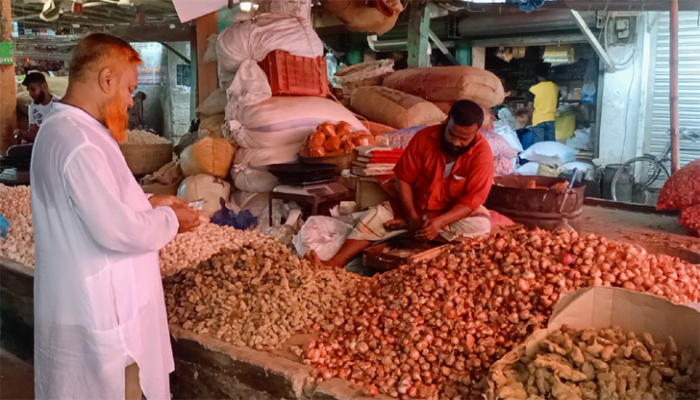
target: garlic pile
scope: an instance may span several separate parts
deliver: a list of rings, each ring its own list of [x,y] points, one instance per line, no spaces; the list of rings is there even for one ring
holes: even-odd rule
[[[195,231],[178,234],[165,248],[161,249],[159,254],[160,258],[161,276],[166,277],[180,270],[195,267],[200,263],[208,259],[225,248],[239,247],[250,243],[261,244],[270,244],[274,242],[273,238],[256,231],[246,231],[238,230],[232,227],[207,223],[199,226]]]
[[[8,235],[4,238],[0,238],[0,258],[5,258],[29,266],[34,266],[34,240],[31,209],[30,186],[19,186],[11,187],[0,184],[0,213],[7,218],[10,225]]]
[[[145,145],[170,143],[170,141],[165,138],[149,132],[141,130],[127,130],[127,144],[145,144]]]
[[[338,376],[359,383],[367,388],[367,394],[382,393],[393,397],[431,399],[465,399],[479,397],[484,389],[476,386],[485,376],[490,366],[537,329],[545,327],[554,305],[562,293],[593,285],[618,286],[664,296],[677,303],[696,302],[700,297],[700,273],[694,266],[667,256],[651,255],[639,247],[610,241],[595,235],[580,237],[575,233],[562,232],[528,231],[522,230],[474,240],[447,248],[440,256],[426,263],[418,263],[362,281],[327,318],[335,327],[321,331],[320,339],[294,351],[304,358],[304,364],[316,366],[317,381]]]
[[[363,278],[340,269],[316,269],[290,252],[286,246],[268,241],[254,241],[242,246],[234,245],[199,265],[196,269],[183,270],[164,279],[164,284],[169,322],[200,334],[211,334],[220,339],[238,346],[247,346],[260,350],[278,349],[295,333],[329,324],[323,317],[332,309],[338,307],[340,301],[346,298],[348,290]]]
[[[0,214],[4,215],[9,221],[20,215],[26,216],[31,216],[31,203],[30,186],[7,186],[0,183]]]
[[[578,331],[565,326],[549,335],[541,344],[539,352],[531,357],[524,356],[518,361],[503,368],[494,368],[490,376],[496,387],[496,396],[501,399],[521,400],[551,398],[577,400],[616,399],[644,400],[667,399],[700,399],[700,358],[689,349],[679,350],[672,336],[665,342],[657,342],[648,332],[639,337],[633,332],[625,332],[618,327],[599,330],[589,329]]]

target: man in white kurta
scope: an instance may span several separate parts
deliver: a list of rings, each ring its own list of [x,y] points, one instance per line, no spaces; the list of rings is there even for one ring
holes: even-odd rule
[[[109,105],[97,107],[90,113],[74,105],[90,95],[83,90],[92,75],[84,71],[73,88],[69,88],[63,103],[56,104],[54,112],[44,124],[34,146],[31,169],[32,204],[36,254],[35,287],[35,390],[37,399],[125,399],[125,367],[135,362],[139,368],[140,385],[149,400],[170,399],[168,375],[174,368],[169,338],[158,253],[183,227],[184,215],[192,210],[174,205],[155,208],[136,182],[126,164],[106,116],[99,111]],[[97,96],[97,102],[108,101],[114,81],[100,80],[94,90],[105,92],[105,96]],[[92,41],[107,40],[93,37]],[[85,110],[93,106],[85,103]]]

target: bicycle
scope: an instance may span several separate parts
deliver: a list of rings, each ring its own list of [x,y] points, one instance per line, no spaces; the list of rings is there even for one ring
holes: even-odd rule
[[[659,185],[654,185],[664,173],[665,177],[661,183],[661,187],[670,176],[671,152],[671,142],[670,140],[661,156],[657,156],[649,153],[631,159],[622,164],[620,168],[615,172],[611,182],[611,196],[614,201],[619,201],[617,197],[617,185],[619,180],[631,169],[632,171],[631,175],[633,179],[631,198],[631,202],[637,202],[646,205],[655,205],[658,198],[652,194],[658,194],[661,188]],[[695,142],[700,141],[700,133],[683,128],[679,129],[679,139]],[[637,169],[637,163],[641,163],[641,169]],[[666,132],[670,135],[670,129]],[[647,180],[643,180],[646,176]]]

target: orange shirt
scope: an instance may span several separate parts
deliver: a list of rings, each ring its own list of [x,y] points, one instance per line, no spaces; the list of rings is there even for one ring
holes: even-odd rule
[[[486,139],[479,132],[475,141],[468,151],[457,159],[449,175],[445,178],[446,157],[441,148],[440,136],[443,132],[443,125],[428,127],[418,132],[411,141],[394,169],[398,178],[412,186],[414,193],[414,204],[419,214],[427,214],[431,219],[450,209],[456,204],[461,204],[475,210],[484,204],[492,186],[494,175],[493,157],[491,148]]]

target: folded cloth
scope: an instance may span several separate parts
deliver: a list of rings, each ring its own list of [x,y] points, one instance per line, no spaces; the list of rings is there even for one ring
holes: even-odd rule
[[[535,10],[535,9],[543,6],[546,0],[506,0],[506,3],[510,5],[518,5],[521,11],[529,13]]]
[[[375,241],[386,240],[406,232],[405,230],[393,231],[386,230],[385,224],[396,217],[389,202],[384,202],[379,205],[370,208],[362,219],[353,230],[347,239]],[[468,217],[462,220],[452,223],[440,231],[440,236],[449,241],[453,241],[460,237],[469,238],[488,235],[491,230],[490,213],[485,207],[481,206]]]
[[[375,156],[371,157],[363,156],[357,156],[356,161],[364,163],[390,163],[394,164],[398,163],[400,157],[379,157]]]
[[[360,146],[355,149],[359,156],[376,157],[400,157],[403,153],[403,149],[394,149],[385,147],[377,146]]]

